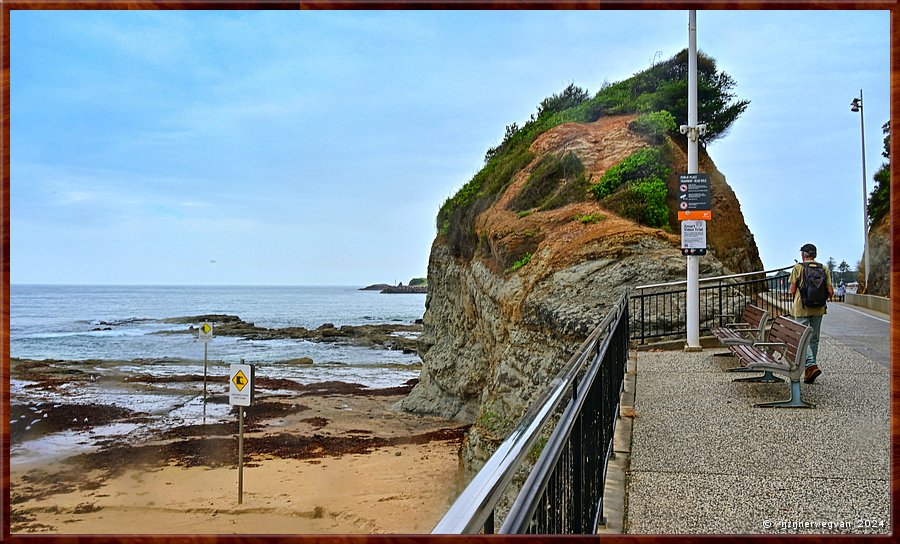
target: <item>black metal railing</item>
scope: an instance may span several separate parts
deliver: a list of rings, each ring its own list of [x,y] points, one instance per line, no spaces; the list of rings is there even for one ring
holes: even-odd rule
[[[789,295],[787,277],[791,266],[773,270],[699,279],[700,311],[700,334],[708,333],[712,327],[720,326],[740,315],[747,303],[751,303],[769,311],[771,318],[790,313],[791,299]],[[643,343],[650,339],[678,338],[686,336],[686,281],[635,287],[630,297],[631,325],[631,339]]]
[[[530,474],[506,516],[499,533],[536,533],[547,534],[592,533],[602,517],[604,485],[608,460],[610,456],[629,349],[628,293],[625,292],[599,326],[593,331],[528,411],[508,437],[488,460],[432,531],[436,534],[494,533],[495,507],[540,436],[546,424],[559,414],[559,407],[564,407],[556,425]]]
[[[604,488],[608,463],[613,450],[613,440],[629,347],[629,323],[627,302],[623,296],[615,319],[607,323],[603,342],[596,345],[596,353],[581,382],[573,382],[573,395],[535,466],[512,507],[501,529],[501,533],[559,534],[592,534],[603,519]]]

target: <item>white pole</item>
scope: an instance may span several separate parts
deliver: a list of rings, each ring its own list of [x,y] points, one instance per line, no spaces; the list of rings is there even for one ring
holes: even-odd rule
[[[244,462],[243,447],[244,438],[243,434],[244,420],[244,406],[239,405],[239,450],[238,457],[239,455],[238,466],[238,505],[242,504],[243,484],[243,466]]]
[[[698,173],[698,146],[697,77],[696,10],[689,10],[689,36],[688,83],[688,174]],[[687,344],[684,351],[696,351],[701,349],[699,338],[699,256],[693,255],[687,255],[687,303],[686,307],[687,333]]]
[[[244,443],[243,429],[244,425],[244,405],[238,405],[239,411],[239,420],[238,465],[238,505],[242,504],[243,486]],[[241,358],[240,362],[243,366],[245,360]]]
[[[867,199],[867,181],[865,151],[864,126],[863,101],[863,90],[860,88],[860,95],[859,106],[861,125],[862,159],[862,176],[863,198],[864,237],[864,257],[865,275],[864,273],[865,288],[863,292],[868,293],[869,286],[868,281],[870,268],[869,257],[868,234]]]
[[[204,373],[203,396],[203,425],[205,425],[206,416],[207,396],[207,378],[208,356],[208,342],[204,342]]]

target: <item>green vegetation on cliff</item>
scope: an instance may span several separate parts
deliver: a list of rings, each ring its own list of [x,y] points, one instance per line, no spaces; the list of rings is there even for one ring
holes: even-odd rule
[[[596,198],[602,202],[604,206],[624,216],[652,227],[664,227],[668,222],[669,213],[666,204],[667,189],[666,180],[671,170],[667,165],[665,145],[639,149],[620,163],[607,170],[599,183],[590,187]]]
[[[890,211],[890,120],[883,125],[882,130],[885,135],[884,140],[884,149],[881,155],[889,161],[882,165],[873,177],[876,183],[868,201],[867,211],[869,220],[869,227],[873,226]]]
[[[454,255],[470,258],[478,244],[473,221],[508,187],[515,175],[535,158],[529,148],[537,137],[550,129],[567,122],[589,123],[605,115],[642,113],[629,128],[647,137],[652,145],[661,145],[665,134],[673,134],[687,119],[687,49],[667,60],[654,65],[624,81],[604,86],[592,98],[586,90],[570,84],[562,91],[543,100],[527,122],[520,128],[515,122],[507,126],[501,144],[486,151],[484,167],[456,194],[445,201],[437,215],[437,234],[446,238]],[[560,157],[543,158],[534,169],[522,192],[511,205],[512,211],[527,212],[530,208],[549,209],[586,198],[589,180],[584,180],[583,165],[572,153]],[[707,126],[707,131],[700,141],[705,144],[723,136],[750,103],[745,100],[736,100],[732,92],[735,82],[728,74],[718,71],[714,60],[701,52],[698,56],[698,116]],[[611,192],[602,196],[616,209],[651,226],[662,226],[667,219],[660,207],[665,207],[665,178],[669,173],[655,167],[653,176],[635,178],[621,187],[615,196]]]
[[[543,211],[560,207],[565,204],[582,198],[588,185],[588,181],[585,176],[583,163],[574,153],[570,152],[562,156],[551,154],[545,156],[536,164],[518,195],[513,199],[509,206],[512,211],[523,212],[536,208]]]

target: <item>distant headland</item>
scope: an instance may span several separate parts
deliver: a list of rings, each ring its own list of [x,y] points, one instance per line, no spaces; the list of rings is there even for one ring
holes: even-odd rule
[[[428,293],[428,283],[427,278],[413,278],[405,286],[402,281],[396,286],[389,284],[375,284],[359,289],[362,290],[376,290],[382,293],[394,294],[417,293]]]

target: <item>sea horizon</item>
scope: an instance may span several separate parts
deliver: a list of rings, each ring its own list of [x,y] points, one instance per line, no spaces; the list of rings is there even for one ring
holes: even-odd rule
[[[25,359],[92,360],[181,359],[195,361],[204,359],[204,346],[191,331],[191,323],[172,323],[171,319],[210,315],[230,315],[265,329],[302,328],[313,330],[328,324],[336,327],[387,324],[414,324],[424,316],[425,295],[391,296],[353,286],[219,286],[15,284],[10,288],[10,357]],[[319,377],[369,383],[400,383],[418,375],[419,355],[395,350],[367,347],[340,340],[326,342],[295,338],[259,339],[217,335],[214,328],[214,339],[207,345],[209,358],[236,364],[242,359],[269,364],[309,357],[314,363],[300,373],[307,382]]]

